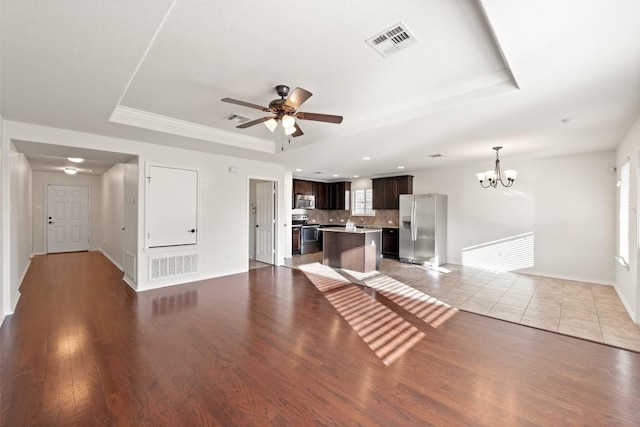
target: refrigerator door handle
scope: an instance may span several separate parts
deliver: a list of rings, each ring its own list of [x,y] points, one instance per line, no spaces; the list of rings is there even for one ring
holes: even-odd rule
[[[412,241],[416,241],[417,239],[417,234],[416,213],[416,201],[414,200],[412,201],[411,214],[411,235]]]

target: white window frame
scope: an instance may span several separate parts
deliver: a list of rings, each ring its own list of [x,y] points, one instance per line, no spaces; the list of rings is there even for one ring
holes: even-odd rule
[[[375,216],[375,211],[372,207],[372,203],[373,197],[371,188],[366,189],[358,189],[352,190],[352,216]],[[356,201],[358,197],[364,197],[364,206],[362,206],[362,203],[358,204]]]
[[[624,266],[628,268],[630,257],[630,163],[628,160],[619,167],[620,174],[618,186],[619,187],[618,210],[619,219],[618,224],[618,261]]]

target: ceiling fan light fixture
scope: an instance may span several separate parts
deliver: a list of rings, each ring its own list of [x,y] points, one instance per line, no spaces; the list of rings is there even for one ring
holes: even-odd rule
[[[287,135],[291,135],[296,132],[296,130],[295,126],[293,127],[286,127],[284,128],[286,136]]]
[[[290,128],[294,128],[295,126],[295,118],[289,115],[284,115],[281,120],[282,120],[282,125],[283,125],[285,129]]]
[[[77,169],[75,168],[66,167],[65,169],[64,167],[64,171],[66,174],[73,175],[77,174]]]
[[[273,118],[270,119],[264,122],[265,126],[272,132],[274,132],[274,131],[277,126],[277,121]]]

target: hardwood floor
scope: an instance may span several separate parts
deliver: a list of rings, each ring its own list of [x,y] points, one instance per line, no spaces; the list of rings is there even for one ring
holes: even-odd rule
[[[121,273],[98,252],[35,256],[21,289],[22,296],[15,314],[7,318],[0,332],[1,426],[56,425],[157,425],[175,426],[222,425],[380,425],[384,426],[419,425],[640,425],[640,354],[460,311],[437,330],[413,318],[409,312],[397,311],[423,333],[425,337],[387,367],[300,271],[276,267],[260,268],[241,274],[136,294],[121,279]],[[380,295],[374,296],[386,305],[393,306]]]

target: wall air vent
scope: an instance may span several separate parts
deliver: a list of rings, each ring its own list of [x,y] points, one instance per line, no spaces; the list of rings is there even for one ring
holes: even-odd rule
[[[419,42],[416,36],[412,33],[410,31],[404,23],[400,22],[364,41],[371,46],[374,50],[384,57],[397,53]]]
[[[149,275],[151,280],[184,275],[198,272],[198,253],[189,253],[187,254],[175,255],[159,256],[151,257],[149,266],[150,270]]]
[[[232,121],[238,123],[244,123],[250,120],[250,118],[236,114],[233,114],[233,113],[225,117],[226,120]]]

